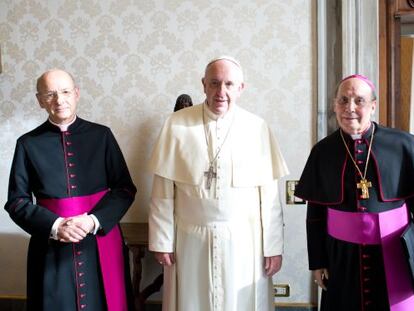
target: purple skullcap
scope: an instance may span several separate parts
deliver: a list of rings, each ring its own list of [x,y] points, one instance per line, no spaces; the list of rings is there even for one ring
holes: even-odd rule
[[[365,76],[363,75],[358,74],[355,74],[348,76],[342,79],[340,83],[341,84],[345,81],[354,78],[359,79],[363,81],[367,84],[368,84],[372,91],[375,92],[375,87],[374,83]]]

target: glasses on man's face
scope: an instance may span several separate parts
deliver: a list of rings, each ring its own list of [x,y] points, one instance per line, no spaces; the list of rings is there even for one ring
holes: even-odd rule
[[[44,101],[49,102],[53,101],[53,100],[59,96],[61,96],[65,98],[69,98],[74,92],[75,88],[71,88],[73,89],[63,89],[61,90],[51,91],[43,93],[38,93],[38,94]]]
[[[340,106],[345,106],[354,102],[354,104],[358,107],[363,107],[372,101],[371,99],[367,99],[363,97],[359,96],[355,97],[349,97],[343,96],[336,99],[336,103]]]

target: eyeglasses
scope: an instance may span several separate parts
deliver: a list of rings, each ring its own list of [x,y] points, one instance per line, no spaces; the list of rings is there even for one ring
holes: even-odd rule
[[[372,102],[372,100],[370,98],[369,100],[365,98],[360,96],[354,97],[349,97],[343,96],[341,97],[336,99],[336,103],[340,106],[345,106],[353,101],[357,107],[362,107],[366,105],[370,102]]]
[[[65,98],[69,98],[74,92],[75,88],[71,88],[73,89],[65,89],[61,90],[51,91],[44,93],[38,93],[38,96],[42,97],[46,102],[51,102],[54,98],[59,96],[59,95]]]

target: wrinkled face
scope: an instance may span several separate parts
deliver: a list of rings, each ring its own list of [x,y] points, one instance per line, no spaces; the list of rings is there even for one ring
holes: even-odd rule
[[[202,80],[205,95],[206,93],[207,104],[210,110],[215,114],[222,117],[236,101],[239,97],[244,87],[244,83],[242,81],[242,74],[241,70],[237,65],[230,61],[222,59],[210,64],[206,71],[205,76]]]
[[[340,85],[334,103],[334,110],[339,125],[342,130],[350,135],[355,134],[360,134],[367,130],[371,123],[370,119],[376,108],[376,102],[372,97],[372,91],[368,84],[357,78],[351,78],[353,79],[346,80]]]
[[[73,80],[70,75],[63,71],[59,70],[51,71],[44,74],[39,85],[38,93],[36,94],[40,107],[44,109],[48,112],[50,120],[58,124],[66,124],[71,122],[75,118],[77,105],[79,98],[79,89],[74,84]]]

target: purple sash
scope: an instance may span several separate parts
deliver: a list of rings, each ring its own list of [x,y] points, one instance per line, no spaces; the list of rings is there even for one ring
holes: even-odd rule
[[[328,208],[328,234],[337,239],[358,244],[381,244],[382,248],[388,295],[391,311],[410,311],[414,310],[414,290],[410,280],[408,267],[401,243],[400,237],[409,222],[409,214],[405,204],[399,208],[380,213],[369,213],[347,212],[340,211]]]
[[[104,288],[108,311],[127,311],[127,304],[124,274],[124,264],[122,246],[122,239],[120,230],[117,224],[113,229],[104,236],[96,235],[97,244],[101,269]],[[61,217],[70,217],[89,212],[101,199],[107,191],[106,190],[91,195],[58,199],[39,199],[38,203]]]

